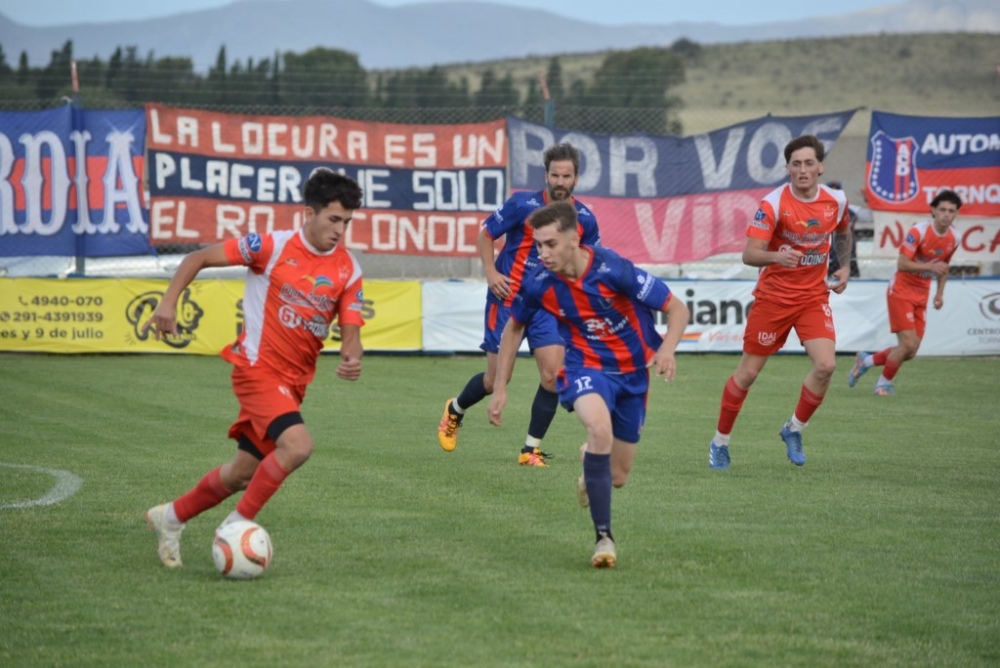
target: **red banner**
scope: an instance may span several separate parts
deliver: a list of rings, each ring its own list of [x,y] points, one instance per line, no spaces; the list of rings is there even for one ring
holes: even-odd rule
[[[462,125],[413,125],[367,122],[329,117],[237,115],[151,105],[147,106],[150,189],[150,235],[153,243],[210,243],[255,232],[298,228],[302,218],[302,187],[313,169],[327,167],[354,177],[364,189],[364,201],[349,230],[348,246],[368,252],[419,255],[475,255],[475,237],[481,220],[500,205],[507,195],[506,170],[507,150],[504,120]]]

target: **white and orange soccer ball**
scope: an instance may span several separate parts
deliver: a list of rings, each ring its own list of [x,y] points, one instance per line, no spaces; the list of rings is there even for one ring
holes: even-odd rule
[[[271,538],[264,528],[252,521],[236,521],[224,525],[217,530],[213,541],[212,554],[216,568],[222,576],[232,579],[252,579],[261,575],[268,567],[272,560],[273,550]]]

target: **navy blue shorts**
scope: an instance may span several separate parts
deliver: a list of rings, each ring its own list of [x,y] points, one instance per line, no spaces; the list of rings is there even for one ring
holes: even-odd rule
[[[649,383],[649,371],[645,368],[631,373],[621,374],[609,374],[598,370],[585,368],[562,369],[557,378],[557,390],[561,405],[571,412],[576,399],[584,395],[595,393],[603,398],[611,413],[613,437],[628,443],[638,443],[643,428],[647,407]]]
[[[554,316],[546,311],[537,311],[526,328],[525,337],[531,350],[551,345],[564,346],[564,342],[558,331],[557,321]],[[480,346],[482,350],[496,354],[499,350],[500,340],[505,326],[510,316],[510,307],[487,300],[484,319],[484,339]]]

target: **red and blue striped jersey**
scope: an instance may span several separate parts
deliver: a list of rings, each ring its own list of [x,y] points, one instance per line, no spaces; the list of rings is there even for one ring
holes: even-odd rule
[[[511,295],[516,294],[526,274],[540,264],[535,246],[532,227],[526,221],[534,211],[550,203],[546,190],[531,192],[515,192],[492,214],[481,224],[488,236],[495,240],[506,234],[504,245],[495,260],[495,269],[511,279]],[[601,242],[596,217],[585,205],[573,198],[573,202],[578,214],[578,229],[582,245],[599,246]],[[487,296],[488,301],[501,303],[489,290]],[[509,307],[513,297],[506,300]]]
[[[555,315],[561,335],[566,345],[565,366],[598,369],[606,373],[628,373],[645,368],[663,341],[655,328],[654,311],[665,311],[673,293],[665,282],[636,267],[633,263],[607,248],[590,247],[591,257],[587,269],[579,279],[571,281],[539,265],[527,276],[511,308],[511,315],[518,323],[527,324],[537,311],[544,310]]]

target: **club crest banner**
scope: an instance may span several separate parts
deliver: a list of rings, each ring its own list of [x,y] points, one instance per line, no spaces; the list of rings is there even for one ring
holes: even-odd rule
[[[953,189],[962,198],[961,216],[1000,217],[1000,117],[958,118],[906,116],[873,111],[866,160],[866,187],[869,207],[873,210],[928,214],[930,201],[940,189]]]

